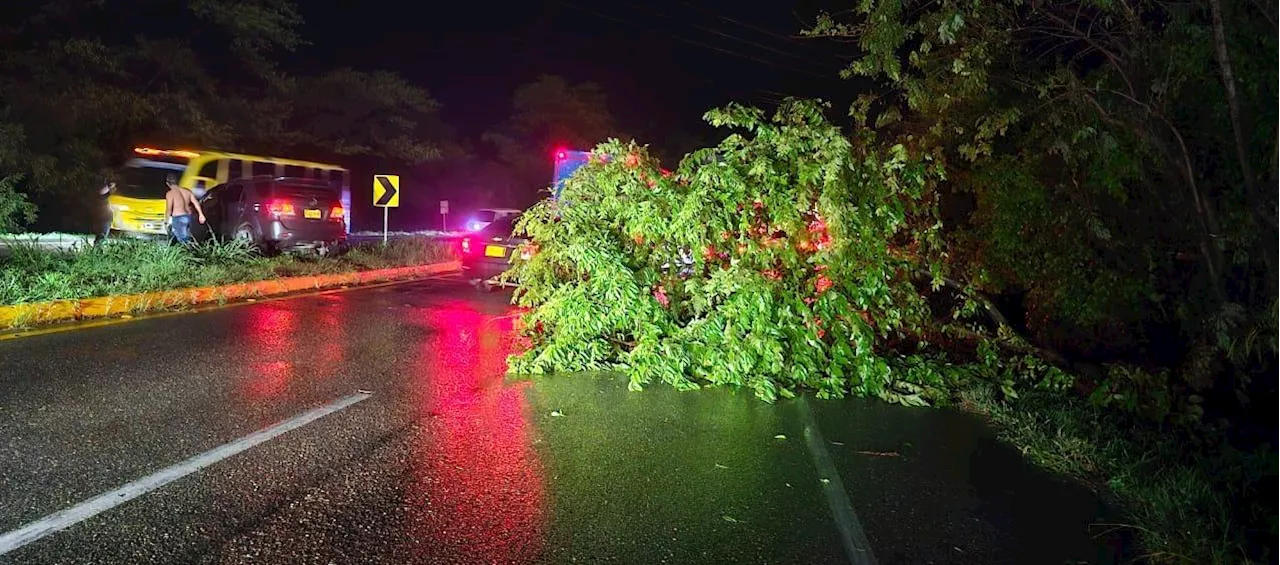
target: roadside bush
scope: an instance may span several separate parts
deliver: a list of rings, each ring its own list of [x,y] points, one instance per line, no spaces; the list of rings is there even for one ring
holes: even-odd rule
[[[453,253],[447,245],[422,238],[393,242],[385,248],[380,245],[362,246],[343,256],[319,258],[285,255],[267,258],[257,255],[252,248],[241,242],[204,242],[188,246],[177,246],[137,240],[114,240],[105,245],[67,250],[49,250],[24,242],[11,242],[9,256],[0,260],[0,305],[145,292],[263,280],[279,277],[333,273],[417,265],[449,260]]]
[[[22,174],[0,177],[0,234],[17,232],[36,220],[36,208],[23,193],[18,191],[17,187],[23,178]]]
[[[344,261],[376,268],[381,265],[396,266],[424,264],[452,260],[454,256],[451,246],[426,237],[408,237],[389,241],[385,247],[378,243],[366,243],[355,246],[343,257]]]

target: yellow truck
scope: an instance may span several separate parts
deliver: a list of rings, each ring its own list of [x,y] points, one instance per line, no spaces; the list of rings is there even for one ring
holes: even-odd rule
[[[135,147],[133,156],[119,175],[116,192],[107,199],[112,212],[111,230],[122,234],[135,235],[165,235],[164,212],[167,174],[177,176],[179,186],[192,190],[199,199],[210,188],[237,178],[258,176],[289,177],[324,180],[339,189],[343,208],[350,211],[350,175],[348,170],[337,165],[273,157],[259,156],[213,151]],[[346,229],[350,231],[350,214],[345,217]]]

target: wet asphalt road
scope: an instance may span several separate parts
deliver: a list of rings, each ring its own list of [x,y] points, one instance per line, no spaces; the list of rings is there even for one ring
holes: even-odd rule
[[[808,401],[768,405],[729,390],[680,393],[659,386],[633,394],[616,375],[573,375],[518,382],[504,380],[505,357],[515,344],[508,295],[478,293],[454,281],[428,281],[308,296],[0,341],[0,536],[222,446],[354,394],[363,399],[0,556],[0,563],[851,563],[842,543],[852,524],[832,511],[843,500],[878,563],[1107,563],[1117,559],[1116,539],[1091,537],[1107,519],[1092,493],[1035,472],[968,415],[942,410],[900,408],[867,401]],[[817,463],[805,426],[821,434],[826,466]]]

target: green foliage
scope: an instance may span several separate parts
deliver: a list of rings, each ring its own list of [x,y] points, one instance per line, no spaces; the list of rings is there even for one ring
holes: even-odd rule
[[[281,146],[344,156],[371,155],[408,164],[418,164],[440,157],[445,148],[443,142],[453,134],[439,119],[439,105],[423,88],[407,83],[402,77],[387,71],[365,72],[344,68],[313,77],[300,77],[283,84],[275,98],[276,106],[265,118],[277,126],[264,129],[265,123],[245,124],[246,142],[263,147],[263,151],[278,152]]]
[[[981,381],[962,386],[961,406],[990,417],[1002,437],[1042,467],[1085,481],[1111,497],[1129,511],[1130,523],[1115,526],[1137,531],[1144,544],[1143,562],[1229,565],[1246,561],[1249,548],[1258,546],[1253,534],[1236,522],[1243,517],[1251,524],[1264,524],[1271,519],[1274,532],[1274,502],[1267,496],[1265,484],[1274,484],[1275,452],[1267,449],[1249,453],[1228,450],[1211,458],[1188,452],[1184,439],[1161,430],[1138,427],[1124,414],[1049,391],[1029,391],[1016,401],[1002,400],[998,386]],[[1274,559],[1262,558],[1256,562],[1269,562]]]
[[[12,175],[7,177],[0,178],[0,234],[18,232],[26,225],[34,221],[36,216],[36,207],[30,203],[25,194],[18,192],[17,186],[22,179],[22,175]]]
[[[862,51],[844,75],[876,79],[881,92],[861,98],[851,111],[857,121],[870,125],[881,144],[914,143],[946,171],[946,181],[936,185],[947,221],[948,274],[972,282],[978,292],[1024,294],[1027,316],[1023,323],[1041,343],[1082,355],[1105,355],[1137,347],[1150,326],[1177,323],[1186,342],[1220,342],[1208,321],[1234,303],[1263,314],[1235,327],[1229,341],[1243,340],[1275,315],[1275,239],[1276,68],[1274,57],[1252,56],[1276,51],[1275,27],[1257,13],[1263,4],[1230,3],[1224,8],[1226,49],[1232,57],[1242,113],[1252,118],[1235,125],[1229,116],[1224,74],[1216,67],[1209,5],[1139,0],[1080,4],[939,2],[906,10],[902,0],[872,0],[840,16],[821,15],[807,35],[854,39]],[[1245,178],[1236,156],[1234,133],[1245,129],[1245,153],[1256,178]]]
[[[1075,383],[1073,377],[1059,368],[1047,363],[1035,354],[1009,355],[1001,351],[996,340],[981,340],[977,346],[977,362],[967,368],[973,375],[997,386],[1004,400],[1018,399],[1020,390],[1053,391],[1060,392],[1067,390]]]
[[[1033,345],[980,338],[976,363],[958,369],[990,389],[1002,427],[1042,463],[1084,478],[1109,465],[1113,488],[1131,508],[1153,560],[1204,563],[1274,560],[1253,530],[1268,530],[1274,549],[1275,517],[1253,507],[1258,487],[1276,480],[1246,473],[1225,454],[1242,437],[1217,435],[1219,422],[1270,428],[1275,419],[1251,405],[1275,400],[1276,328],[1277,39],[1274,6],[1256,2],[1126,0],[1102,2],[994,2],[866,0],[837,15],[821,15],[807,34],[857,43],[856,57],[843,76],[872,80],[877,90],[858,99],[850,113],[878,148],[903,143],[926,155],[938,169],[925,193],[936,195],[946,227],[940,274],[980,294],[1002,296],[1023,315],[1009,321],[1029,334]],[[1076,385],[1087,397],[1054,394],[1074,380],[1038,361],[1047,350],[1062,361],[1087,359]],[[1195,455],[1176,450],[1176,439],[1153,437],[1131,442],[1119,436],[1180,433],[1217,448]],[[1214,479],[1217,463],[1245,483]]]
[[[4,56],[0,58],[0,178],[23,173],[27,193],[62,203],[74,202],[76,194],[89,192],[139,144],[185,146],[323,158],[350,155],[370,155],[416,164],[437,156],[444,133],[436,115],[437,105],[425,91],[388,72],[367,73],[343,68],[315,76],[293,77],[277,68],[278,57],[306,44],[298,32],[302,19],[294,1],[191,0],[186,2],[147,0],[125,4],[113,1],[56,0],[38,3],[9,2],[0,7],[0,32],[6,39]],[[88,34],[84,21],[111,22],[109,34]]]
[[[452,259],[452,249],[444,244],[419,238],[404,238],[386,245],[362,245],[341,256],[321,258],[289,255],[263,258],[242,241],[204,242],[187,247],[135,240],[112,240],[101,246],[62,250],[50,250],[19,241],[9,242],[9,257],[0,258],[0,305],[136,293],[263,280],[279,277],[337,273],[427,264]]]
[[[518,227],[535,241],[538,251],[512,271],[522,284],[516,301],[532,309],[524,319],[533,348],[511,359],[514,373],[626,369],[635,388],[658,380],[684,390],[707,384],[747,387],[765,400],[791,396],[801,387],[816,389],[821,396],[876,395],[915,404],[927,388],[940,384],[937,375],[882,352],[885,340],[917,327],[929,313],[909,279],[916,266],[896,254],[893,241],[910,247],[914,241],[905,234],[929,172],[900,145],[879,152],[858,148],[823,118],[820,105],[792,101],[767,118],[760,110],[733,105],[706,114],[711,124],[740,130],[717,146],[688,155],[672,176],[666,176],[641,146],[613,141],[598,146],[591,161],[565,184],[562,205],[545,200],[524,215]]]
[[[365,243],[356,246],[339,258],[339,262],[360,267],[364,269],[371,269],[428,264],[455,259],[452,246],[423,237],[409,237],[395,239],[384,246],[379,243]]]

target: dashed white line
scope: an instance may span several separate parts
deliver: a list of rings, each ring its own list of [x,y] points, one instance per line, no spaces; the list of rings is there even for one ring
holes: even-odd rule
[[[288,432],[297,429],[321,418],[349,407],[370,397],[369,393],[361,392],[337,400],[330,404],[313,409],[206,452],[73,506],[54,513],[20,528],[0,535],[0,556],[47,536],[63,530],[105,511],[148,493],[203,468],[233,456]]]

